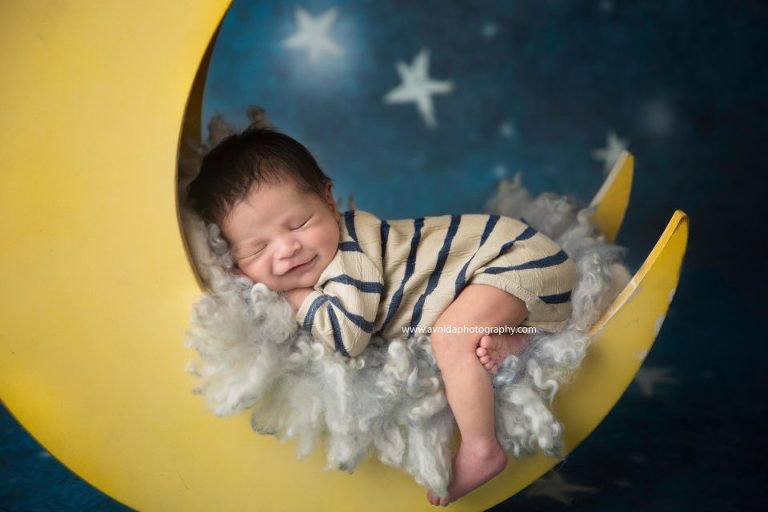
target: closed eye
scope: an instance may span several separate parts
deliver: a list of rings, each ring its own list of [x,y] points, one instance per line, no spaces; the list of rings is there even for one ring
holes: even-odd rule
[[[246,256],[244,256],[237,259],[239,260],[243,260],[257,255],[263,251],[266,246],[258,250]]]
[[[294,230],[299,229],[307,224],[312,217],[310,217],[302,224],[296,228],[293,228]]]

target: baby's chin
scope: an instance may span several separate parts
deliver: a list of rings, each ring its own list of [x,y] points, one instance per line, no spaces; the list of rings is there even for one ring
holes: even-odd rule
[[[306,288],[313,288],[319,277],[314,275],[304,275],[292,280],[275,284],[275,288],[270,288],[274,291],[280,291],[285,292],[297,289]]]

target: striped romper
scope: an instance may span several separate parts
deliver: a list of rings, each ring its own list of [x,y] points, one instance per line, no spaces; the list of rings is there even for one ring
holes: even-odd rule
[[[448,215],[395,220],[382,220],[363,210],[348,210],[340,216],[340,243],[336,254],[296,313],[297,321],[318,340],[347,357],[358,356],[365,348],[373,335],[388,339],[405,338],[434,323],[467,284],[483,284],[496,287],[523,300],[528,308],[528,315],[521,325],[533,326],[542,331],[555,332],[563,328],[571,315],[571,293],[577,281],[576,265],[556,243],[523,222],[509,217],[485,214]]]

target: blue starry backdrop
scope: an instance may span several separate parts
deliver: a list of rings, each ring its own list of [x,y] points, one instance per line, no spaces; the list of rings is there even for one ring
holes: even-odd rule
[[[762,459],[766,446],[765,337],[757,323],[766,313],[764,257],[759,256],[767,235],[757,207],[766,197],[766,29],[768,2],[718,1],[521,0],[500,2],[440,1],[265,1],[235,0],[223,21],[212,54],[202,107],[205,122],[218,113],[240,128],[247,126],[246,108],[257,104],[276,127],[307,145],[331,179],[344,210],[351,194],[357,207],[387,219],[481,211],[500,180],[521,171],[523,183],[534,195],[548,190],[589,202],[621,149],[629,149],[637,159],[631,202],[617,243],[628,249],[627,261],[633,271],[642,263],[676,208],[691,217],[690,241],[677,294],[658,338],[633,384],[597,430],[554,470],[493,510],[756,510],[768,505],[764,490],[768,480]],[[47,455],[5,412],[2,418],[0,510],[120,510],[124,507],[89,487]]]

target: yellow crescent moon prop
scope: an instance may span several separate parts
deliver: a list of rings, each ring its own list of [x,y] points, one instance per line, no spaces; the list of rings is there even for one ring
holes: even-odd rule
[[[605,237],[608,242],[613,242],[616,238],[621,225],[628,205],[633,177],[634,165],[634,157],[627,151],[622,151],[603,184],[589,205],[597,208],[590,221],[596,226]]]
[[[191,305],[200,292],[180,234],[176,197],[176,160],[186,102],[201,60],[229,4],[223,0],[91,2],[8,2],[0,19],[2,78],[0,220],[4,241],[0,254],[0,304],[3,314],[0,359],[0,397],[19,422],[58,460],[100,490],[137,510],[390,510],[394,504],[410,510],[434,510],[410,476],[369,459],[351,475],[340,471],[322,471],[325,461],[322,447],[302,461],[296,461],[294,447],[250,430],[247,414],[217,419],[190,389],[197,383],[183,369],[194,354],[182,345]],[[597,341],[577,379],[560,393],[555,409],[565,423],[567,449],[572,450],[604,417],[628,385],[654,339],[676,284],[687,235],[685,216],[677,212],[641,270],[600,324]],[[452,506],[456,510],[483,510],[509,497],[550,469],[555,460],[542,456],[512,462],[505,473]]]

